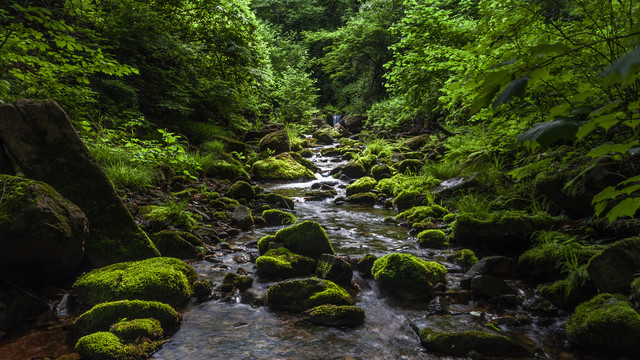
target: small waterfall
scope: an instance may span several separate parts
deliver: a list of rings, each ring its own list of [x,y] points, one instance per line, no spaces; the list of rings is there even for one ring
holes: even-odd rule
[[[334,126],[342,121],[342,115],[332,115],[332,118],[327,121],[329,125],[333,127]]]

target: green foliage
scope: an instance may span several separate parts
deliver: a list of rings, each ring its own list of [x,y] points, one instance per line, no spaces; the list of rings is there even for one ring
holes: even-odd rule
[[[198,225],[197,220],[201,219],[199,215],[190,213],[186,208],[189,200],[188,198],[177,202],[172,199],[167,199],[163,206],[151,205],[149,206],[150,210],[145,216],[146,218],[161,221],[165,221],[169,222],[175,226],[186,229],[195,229]]]

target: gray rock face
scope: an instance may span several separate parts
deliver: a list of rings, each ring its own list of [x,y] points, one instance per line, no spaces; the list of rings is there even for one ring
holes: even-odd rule
[[[7,175],[0,175],[0,272],[21,275],[32,275],[49,280],[61,279],[70,274],[81,264],[84,255],[83,244],[89,233],[88,222],[83,212],[75,205],[63,197],[50,186],[44,183],[29,179]]]
[[[254,225],[254,221],[249,208],[243,205],[238,205],[234,210],[231,215],[231,219],[233,223],[239,227],[244,230],[250,229]]]
[[[159,255],[149,238],[137,225],[118,197],[104,172],[95,161],[71,124],[65,112],[54,101],[21,100],[11,104],[0,105],[0,141],[5,147],[9,155],[27,177],[45,182],[81,209],[89,220],[90,233],[85,243],[86,254],[95,267],[121,261],[142,259]]]

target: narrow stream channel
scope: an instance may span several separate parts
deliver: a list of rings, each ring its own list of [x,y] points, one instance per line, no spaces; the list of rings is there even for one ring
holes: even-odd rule
[[[355,304],[366,311],[365,325],[355,329],[345,330],[318,326],[299,321],[300,316],[272,311],[267,306],[252,306],[238,296],[226,301],[214,300],[201,303],[191,302],[184,313],[184,320],[178,332],[151,358],[157,360],[196,359],[452,359],[453,357],[431,354],[422,347],[416,334],[410,326],[410,321],[425,315],[429,308],[427,302],[405,302],[381,295],[373,279],[365,279],[354,271],[354,281],[360,288]],[[396,215],[391,210],[353,205],[335,205],[333,198],[317,201],[305,201],[305,194],[315,182],[336,181],[337,196],[344,196],[346,182],[334,179],[328,175],[329,171],[341,163],[338,159],[320,156],[318,147],[311,160],[321,169],[316,180],[282,184],[262,184],[268,191],[292,197],[295,201],[295,212],[299,221],[315,220],[324,226],[337,256],[358,258],[366,254],[381,256],[394,252],[409,253],[425,259],[440,262],[448,268],[448,290],[455,292],[463,272],[460,268],[446,260],[445,256],[453,250],[419,249],[415,236],[409,236],[406,228],[384,222],[384,217]],[[254,260],[259,255],[254,243],[264,235],[273,234],[281,227],[265,227],[246,233],[228,242],[233,253],[222,253],[214,260],[193,264],[199,276],[220,284],[225,274],[242,268],[254,277],[254,285],[245,296],[263,293],[272,284],[255,276]],[[562,327],[562,318],[541,318],[524,312],[532,324],[500,327],[535,354],[535,358],[574,359],[579,358],[567,352]],[[471,301],[448,306],[451,313],[472,313],[490,320],[502,318],[513,319],[523,315],[520,308],[509,310],[489,308],[482,304]],[[514,281],[522,296],[531,296],[532,290]]]

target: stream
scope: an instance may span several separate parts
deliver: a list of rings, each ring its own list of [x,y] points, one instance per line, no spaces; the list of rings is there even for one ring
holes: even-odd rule
[[[214,259],[193,264],[200,277],[220,284],[226,272],[245,271],[254,278],[253,287],[244,293],[225,300],[212,300],[200,303],[193,301],[185,309],[183,322],[177,333],[150,359],[163,360],[193,359],[453,359],[454,357],[430,353],[421,345],[418,337],[410,325],[410,321],[425,315],[432,309],[428,302],[404,301],[382,295],[372,278],[362,278],[358,272],[354,270],[354,282],[361,288],[356,297],[356,306],[366,311],[365,325],[348,330],[318,326],[300,321],[299,315],[272,311],[267,306],[251,306],[252,299],[259,297],[274,283],[258,278],[255,274],[254,261],[258,254],[255,242],[263,236],[273,234],[284,226],[260,228],[243,234],[229,241],[225,252],[220,250]],[[295,213],[299,221],[312,220],[319,222],[325,229],[336,254],[343,257],[359,258],[366,254],[373,254],[379,257],[393,252],[408,253],[425,259],[439,262],[447,267],[448,292],[455,298],[468,299],[468,293],[459,286],[464,272],[445,258],[456,249],[435,250],[418,248],[416,236],[408,236],[408,229],[392,223],[384,223],[384,217],[396,215],[394,211],[377,206],[373,208],[347,204],[335,205],[333,197],[320,201],[305,199],[305,193],[316,182],[336,182],[337,196],[344,196],[347,182],[335,179],[328,175],[329,171],[342,163],[338,158],[323,157],[316,148],[311,159],[319,169],[316,180],[303,182],[260,184],[268,191],[292,197],[295,201]],[[500,329],[531,351],[533,359],[575,359],[584,357],[569,352],[563,328],[566,315],[555,317],[542,317],[524,311],[520,306],[507,308],[471,300],[451,301],[448,311],[453,314],[472,314],[497,324]],[[508,281],[522,299],[533,296],[533,290],[523,282]],[[514,325],[516,318],[528,320]]]

